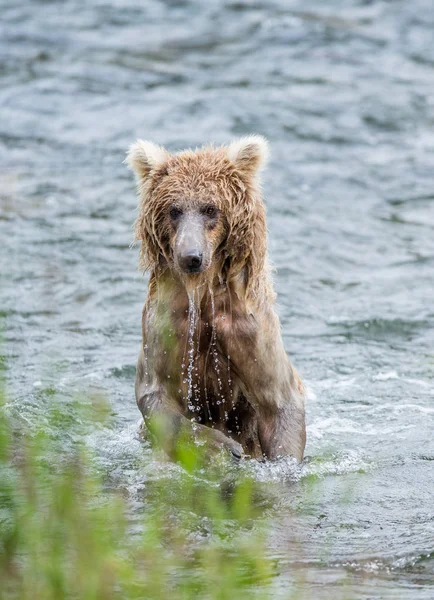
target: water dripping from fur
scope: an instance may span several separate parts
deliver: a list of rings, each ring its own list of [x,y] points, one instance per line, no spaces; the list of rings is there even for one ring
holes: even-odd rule
[[[197,288],[187,289],[188,300],[187,337],[186,349],[182,364],[181,378],[185,387],[184,396],[188,409],[192,413],[199,413],[201,408],[198,402],[200,393],[199,378],[200,334],[199,330],[200,318],[200,294]],[[224,379],[227,378],[228,391],[232,408],[234,408],[234,404],[230,363],[230,354],[227,355],[227,363],[222,364],[219,356],[217,340],[217,318],[214,295],[212,290],[208,289],[211,312],[211,337],[208,351],[216,377],[217,388],[215,392],[215,402],[217,406],[226,405]],[[211,420],[211,414],[205,378],[204,387],[205,401],[208,413],[208,419]],[[239,434],[240,430],[237,417],[235,417],[235,429]],[[225,408],[224,416],[227,421],[229,415]],[[191,421],[197,421],[194,416]]]
[[[215,372],[217,377],[218,393],[217,405],[225,404],[225,399],[223,391],[223,383],[222,378],[224,375],[221,370],[217,346],[217,339],[216,314],[214,297],[212,289],[210,287],[208,290],[210,298],[212,321],[212,330],[210,348]],[[226,371],[228,390],[232,409],[235,408],[232,385],[230,359],[229,353],[227,356],[227,373]],[[235,428],[237,433],[240,434],[240,429],[238,420],[238,416],[235,416]],[[228,418],[228,413],[226,408],[224,414],[226,421]],[[221,319],[225,319],[225,315],[222,315]]]
[[[195,393],[197,390],[197,383],[194,382],[195,375],[197,375],[197,366],[195,369],[195,363],[199,352],[199,348],[195,346],[195,335],[199,318],[199,308],[196,304],[195,297],[195,289],[188,290],[189,307],[188,318],[187,347],[187,356],[183,363],[183,369],[187,368],[187,373],[183,372],[183,383],[187,385],[187,392],[186,399],[188,408],[192,413],[199,409],[195,404]]]
[[[143,346],[144,360],[145,374],[147,380],[148,378],[148,371],[149,373],[148,364],[148,344],[144,344]]]
[[[210,347],[215,371],[217,377],[218,397],[216,401],[217,406],[224,403],[223,388],[220,368],[217,349],[217,334],[215,314],[215,305],[213,292],[209,290],[210,296],[212,316],[212,330]],[[225,414],[226,419],[228,414]]]

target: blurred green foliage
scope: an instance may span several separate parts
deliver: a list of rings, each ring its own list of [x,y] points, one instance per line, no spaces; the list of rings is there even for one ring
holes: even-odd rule
[[[78,599],[82,600],[137,599],[178,599],[205,598],[221,600],[239,598],[270,598],[270,586],[276,568],[265,552],[265,545],[259,522],[252,481],[240,475],[225,482],[217,461],[206,462],[205,450],[185,443],[180,444],[176,455],[182,467],[175,478],[149,478],[144,493],[146,510],[133,520],[128,496],[108,490],[83,440],[81,424],[89,425],[89,419],[103,420],[107,415],[101,400],[64,405],[52,396],[52,406],[40,427],[34,424],[26,430],[16,425],[6,409],[5,393],[0,389],[0,600],[47,600]],[[50,436],[46,432],[59,430],[60,425],[66,437]],[[47,428],[47,418],[54,426]],[[89,413],[89,404],[95,408]],[[82,405],[88,406],[83,414]]]

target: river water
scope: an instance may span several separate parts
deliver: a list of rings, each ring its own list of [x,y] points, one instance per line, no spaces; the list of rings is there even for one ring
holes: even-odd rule
[[[133,393],[135,363],[140,343],[140,320],[147,284],[137,271],[137,250],[130,247],[136,202],[133,181],[122,162],[127,146],[139,136],[176,150],[210,141],[221,143],[249,133],[261,133],[271,141],[272,159],[264,177],[271,254],[286,349],[309,387],[307,460],[299,470],[287,462],[246,467],[274,489],[270,552],[281,565],[275,595],[283,594],[295,566],[315,598],[337,598],[344,582],[351,581],[351,598],[434,599],[434,13],[432,0],[260,1],[125,0],[1,1],[0,44],[0,310],[4,319],[3,348],[9,399],[26,422],[41,418],[54,392],[66,403],[82,392],[107,395],[113,411],[113,428],[89,436],[105,470],[133,497],[140,512],[144,477],[134,458],[139,454],[154,460],[137,435],[140,420]]]

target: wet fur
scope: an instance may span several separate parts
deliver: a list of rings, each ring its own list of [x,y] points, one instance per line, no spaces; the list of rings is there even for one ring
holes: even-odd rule
[[[269,272],[265,215],[257,174],[266,159],[267,145],[263,138],[252,136],[237,141],[226,147],[207,147],[174,155],[149,142],[138,141],[129,151],[127,162],[136,174],[139,198],[139,212],[135,227],[135,237],[140,243],[140,268],[150,271],[148,294],[142,317],[142,346],[139,357],[136,380],[136,399],[146,423],[153,417],[160,419],[159,441],[171,455],[180,431],[205,439],[213,447],[226,447],[236,455],[242,451],[257,458],[290,455],[302,460],[305,442],[304,388],[284,349],[278,319],[273,307],[275,296]],[[169,213],[172,205],[197,212],[210,201],[218,208],[218,223],[212,228],[204,228],[206,263],[203,273],[185,275],[179,270],[176,258],[176,232],[170,222]]]

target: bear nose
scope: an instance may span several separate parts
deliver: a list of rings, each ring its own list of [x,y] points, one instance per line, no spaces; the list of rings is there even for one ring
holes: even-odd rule
[[[203,254],[197,249],[193,249],[186,252],[181,256],[179,261],[181,268],[185,272],[190,273],[199,272],[202,262]]]

